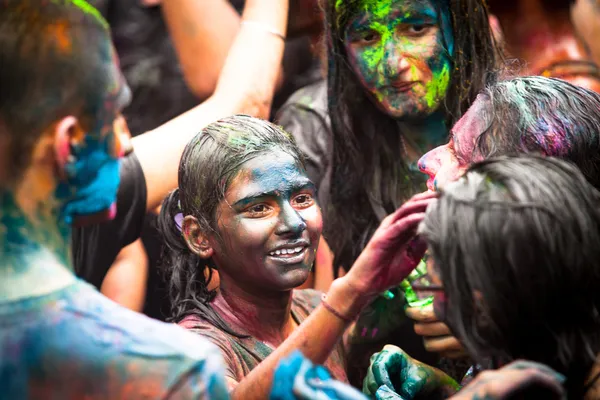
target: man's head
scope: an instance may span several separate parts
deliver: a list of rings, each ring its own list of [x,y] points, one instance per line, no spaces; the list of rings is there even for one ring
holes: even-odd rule
[[[452,129],[450,142],[427,153],[419,160],[420,170],[429,175],[428,187],[432,190],[458,178],[472,163],[495,156],[523,153],[537,153],[569,160],[578,166],[591,184],[600,189],[600,94],[561,80],[539,77],[522,77],[499,82],[491,85],[483,91],[465,114]]]
[[[0,6],[0,124],[0,188],[29,197],[39,202],[56,197],[62,218],[70,222],[73,217],[105,211],[114,203],[119,180],[118,158],[123,153],[121,136],[128,131],[119,111],[129,102],[130,93],[122,77],[111,41],[107,23],[96,10],[83,0],[4,0]]]

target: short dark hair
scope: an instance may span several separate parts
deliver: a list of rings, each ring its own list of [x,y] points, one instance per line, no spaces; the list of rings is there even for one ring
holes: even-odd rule
[[[267,121],[244,115],[237,115],[222,119],[208,125],[188,143],[182,155],[179,167],[178,188],[164,200],[158,222],[158,227],[165,240],[162,263],[169,282],[169,291],[172,305],[171,320],[180,321],[188,315],[198,314],[226,332],[236,335],[212,308],[209,303],[214,297],[215,291],[209,291],[207,287],[210,277],[204,276],[206,267],[217,268],[211,260],[204,260],[190,251],[175,220],[178,214],[195,216],[203,232],[217,234],[217,209],[220,201],[224,199],[227,189],[244,163],[259,156],[276,151],[282,151],[292,156],[301,168],[305,168],[304,159],[292,136],[279,127]]]
[[[477,101],[483,101],[480,117],[486,124],[485,129],[479,137],[475,151],[485,158],[504,155],[535,152],[568,160],[577,165],[591,184],[600,190],[600,94],[562,80],[537,76],[515,78],[490,84],[482,93]]]
[[[17,181],[29,161],[31,149],[43,131],[60,118],[70,114],[80,117],[94,117],[99,98],[103,98],[114,77],[106,72],[106,63],[112,61],[110,50],[111,43],[107,24],[98,11],[83,0],[4,0],[0,4],[0,123],[3,127],[1,134],[9,135],[11,163],[7,163],[12,181],[1,184],[11,184]]]
[[[580,394],[585,379],[600,349],[600,194],[586,179],[575,165],[555,158],[538,156],[522,156],[492,159],[473,165],[463,177],[443,188],[439,200],[429,208],[420,230],[426,239],[437,270],[441,277],[447,299],[446,322],[476,360],[483,363],[490,359],[506,362],[520,358],[541,362],[566,375],[569,394]]]

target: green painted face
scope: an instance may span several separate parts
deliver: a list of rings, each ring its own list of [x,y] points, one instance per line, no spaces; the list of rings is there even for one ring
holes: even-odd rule
[[[380,110],[395,118],[425,117],[437,110],[446,93],[449,84],[452,65],[453,39],[449,16],[447,11],[442,12],[441,19],[431,0],[363,0],[359,11],[349,22],[345,31],[345,45],[351,67]]]

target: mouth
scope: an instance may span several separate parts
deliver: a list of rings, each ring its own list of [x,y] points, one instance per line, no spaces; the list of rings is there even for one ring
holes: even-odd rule
[[[436,190],[435,186],[435,181],[434,177],[431,177],[427,180],[426,185],[429,191],[435,192]]]
[[[268,253],[268,257],[280,263],[289,264],[295,264],[304,261],[306,255],[309,248],[308,242],[301,241],[294,244],[289,244],[280,246],[273,250]]]
[[[419,82],[415,81],[408,81],[410,82],[402,81],[398,81],[391,84],[391,88],[399,92],[406,92],[408,91]]]

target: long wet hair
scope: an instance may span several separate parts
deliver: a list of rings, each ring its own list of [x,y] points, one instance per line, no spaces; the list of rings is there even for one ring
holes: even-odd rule
[[[577,167],[563,160],[539,156],[522,156],[487,160],[471,167],[461,179],[443,188],[440,199],[429,208],[420,229],[427,241],[435,267],[441,277],[446,298],[445,320],[473,357],[481,364],[494,359],[496,366],[521,358],[544,363],[566,376],[569,398],[583,398],[584,384],[600,349],[600,194],[586,179]]]
[[[212,235],[219,241],[221,237],[217,228],[217,209],[220,202],[224,199],[226,191],[244,163],[259,156],[276,151],[282,151],[292,156],[300,167],[304,168],[304,160],[293,138],[279,127],[266,121],[243,115],[238,115],[219,120],[206,126],[185,148],[180,162],[178,176],[179,188],[170,193],[164,200],[158,222],[158,227],[166,243],[162,257],[162,266],[166,273],[171,303],[171,315],[169,320],[177,322],[191,315],[199,316],[221,330],[236,336],[242,336],[232,330],[210,305],[216,294],[216,290],[209,290],[208,285],[212,276],[212,270],[218,268],[211,259],[202,259],[188,248],[181,230],[181,222],[184,217],[189,215],[196,218],[202,231],[208,235]]]
[[[336,264],[349,268],[369,240],[380,221],[372,210],[371,202],[381,205],[388,214],[399,206],[425,182],[418,173],[410,171],[402,153],[401,130],[397,120],[380,111],[369,97],[349,64],[344,44],[345,31],[350,20],[355,16],[364,0],[328,0],[326,6],[328,60],[328,106],[334,141],[334,166],[331,190],[331,201],[326,210],[327,220],[325,235],[335,254]],[[484,0],[432,0],[438,9],[439,26],[442,26],[442,13],[449,11],[454,42],[454,54],[449,56],[452,62],[450,82],[445,98],[440,104],[448,128],[465,112],[480,90],[485,87],[486,74],[498,67],[499,49],[495,42],[489,25],[487,9]],[[446,50],[450,38],[444,38]]]
[[[537,76],[515,78],[490,84],[481,94],[477,101],[482,103],[478,114],[485,127],[477,140],[474,157],[488,158],[501,155],[535,152],[548,156],[553,156],[568,160],[576,164],[590,183],[600,190],[600,94],[562,80]]]

